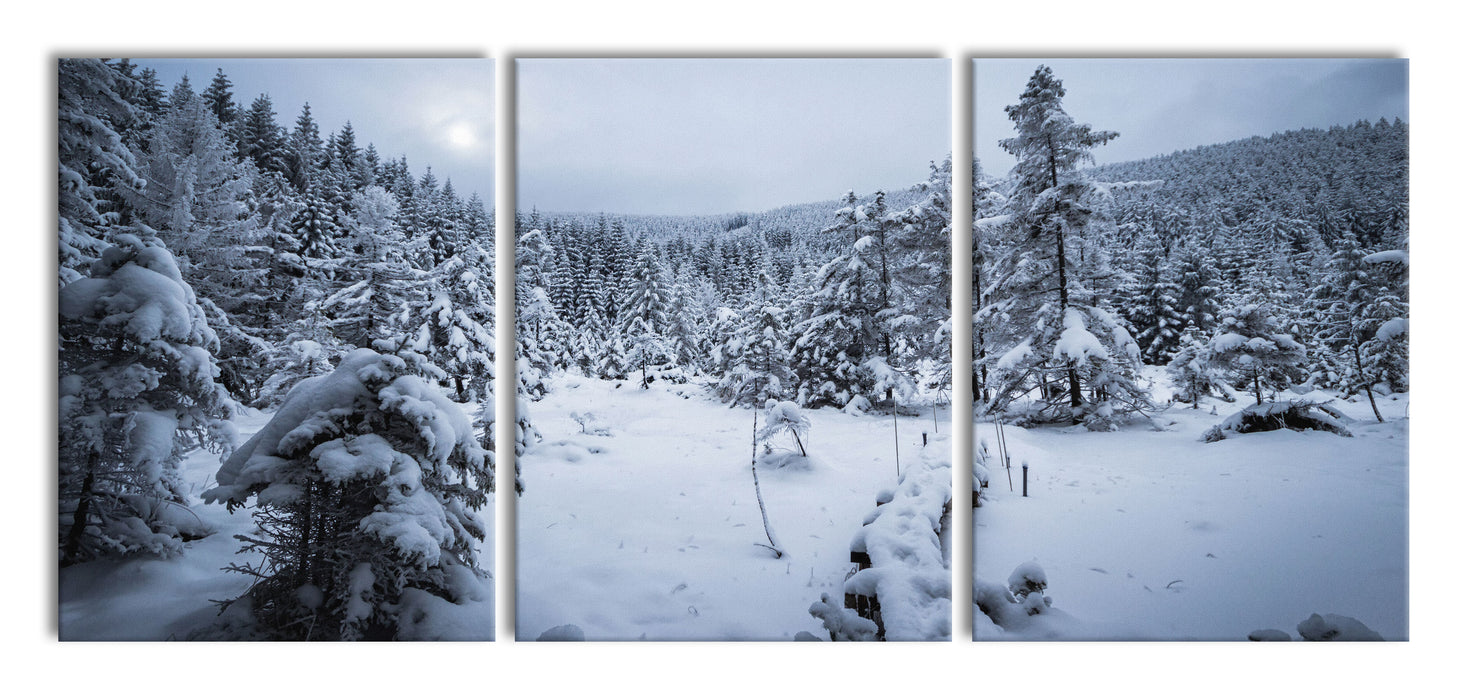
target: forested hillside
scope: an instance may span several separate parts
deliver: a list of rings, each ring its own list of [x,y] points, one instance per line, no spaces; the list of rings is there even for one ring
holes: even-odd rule
[[[1042,66],[1010,113],[1017,135],[1000,143],[1020,160],[1005,177],[975,176],[975,314],[973,387],[982,407],[1028,420],[1083,420],[1102,430],[1114,426],[1113,415],[1151,409],[1136,378],[1140,364],[1169,365],[1185,400],[1225,382],[1260,395],[1302,383],[1349,394],[1407,390],[1407,126],[1399,121],[1297,131],[1208,146],[1139,161],[1086,168],[1093,150],[1122,135],[1075,123],[1060,107],[1061,83]]]
[[[534,397],[539,376],[572,368],[603,379],[635,378],[639,381],[706,379],[725,400],[762,405],[767,398],[796,401],[806,406],[868,407],[913,396],[919,379],[945,389],[950,375],[949,271],[951,164],[933,164],[931,178],[897,194],[846,195],[837,201],[788,206],[765,212],[695,217],[662,217],[521,212],[517,215],[517,319],[520,347],[533,375],[524,381]]]

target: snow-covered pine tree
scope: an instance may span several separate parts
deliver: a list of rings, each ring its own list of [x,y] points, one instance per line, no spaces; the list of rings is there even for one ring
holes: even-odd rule
[[[1216,322],[1218,290],[1216,284],[1219,276],[1206,249],[1194,242],[1187,242],[1177,253],[1178,308],[1181,312],[1183,327],[1191,326],[1204,333],[1210,332]]]
[[[1368,326],[1375,325],[1376,331],[1361,347],[1363,375],[1381,382],[1386,382],[1392,391],[1405,391],[1409,388],[1408,313],[1407,303],[1388,286],[1382,286],[1375,297],[1362,311]]]
[[[790,367],[789,338],[782,308],[775,303],[773,284],[766,272],[760,271],[749,305],[744,310],[739,330],[725,345],[725,358],[731,364],[715,389],[719,396],[730,403],[761,407],[769,400],[783,401],[788,397],[796,378]]]
[[[352,350],[332,374],[305,380],[292,391],[270,422],[223,463],[217,476],[218,486],[204,493],[206,499],[236,508],[255,498],[258,534],[237,535],[245,544],[243,551],[264,554],[264,564],[235,564],[229,568],[256,579],[246,595],[224,604],[248,604],[262,638],[298,640],[394,639],[410,590],[456,602],[475,594],[482,584],[475,543],[484,539],[487,530],[477,514],[495,488],[492,468],[467,416],[412,366],[417,358]]]
[[[700,307],[700,299],[694,292],[697,284],[688,266],[684,266],[676,276],[671,286],[664,335],[670,361],[682,367],[698,369],[706,357],[700,327],[707,316],[707,310]]]
[[[107,227],[117,222],[117,214],[105,197],[115,182],[139,189],[145,184],[136,172],[132,153],[124,143],[117,126],[134,119],[134,107],[122,96],[128,89],[129,80],[98,59],[60,59],[58,63],[58,147],[59,283],[64,284],[82,277],[82,272],[108,245]]]
[[[819,269],[815,276],[806,316],[795,323],[792,366],[798,378],[797,402],[804,406],[834,405],[843,407],[858,397],[870,402],[871,378],[860,366],[872,354],[880,352],[881,332],[876,317],[879,302],[872,287],[880,272],[871,254],[875,239],[867,234],[873,225],[866,208],[858,202],[853,192],[848,191],[834,215],[836,222],[822,231],[823,235],[838,237],[850,236],[852,243],[838,246],[839,253]]]
[[[602,348],[600,356],[596,360],[596,364],[593,371],[596,376],[602,379],[614,380],[627,378],[629,369],[626,346],[620,333],[612,329],[608,340]]]
[[[227,128],[238,116],[237,108],[233,98],[232,89],[233,85],[221,68],[217,68],[216,73],[210,84],[200,96],[203,100],[205,106],[215,117],[222,130]]]
[[[115,554],[145,553],[164,556],[180,551],[180,536],[199,535],[197,520],[185,510],[187,497],[176,469],[181,458],[195,448],[223,451],[233,447],[230,423],[234,403],[215,381],[218,372],[212,353],[219,345],[192,290],[184,280],[172,255],[157,241],[119,232],[86,276],[66,284],[59,293],[59,449],[60,549],[62,565]]]
[[[1166,364],[1178,346],[1184,321],[1180,308],[1181,287],[1172,279],[1173,271],[1164,253],[1160,238],[1155,232],[1148,232],[1136,243],[1133,280],[1120,291],[1122,312],[1132,329],[1134,338],[1140,348],[1143,362],[1153,365]]]
[[[181,91],[158,118],[135,154],[139,174],[147,182],[143,188],[118,188],[136,218],[156,231],[160,239],[177,256],[183,276],[194,289],[221,341],[220,356],[221,382],[238,398],[251,401],[264,377],[261,362],[269,347],[269,291],[265,284],[271,262],[261,251],[271,232],[263,229],[245,203],[252,197],[254,169],[235,158],[236,145],[229,139],[205,97]]]
[[[309,190],[324,154],[324,146],[320,136],[320,130],[311,114],[309,102],[304,104],[302,110],[295,123],[295,127],[292,131],[286,148],[291,181],[299,192],[304,193]]]
[[[1177,390],[1178,397],[1190,403],[1194,409],[1198,408],[1199,400],[1217,390],[1219,394],[1232,401],[1231,397],[1223,390],[1218,370],[1209,361],[1209,351],[1207,343],[1196,337],[1193,327],[1184,330],[1177,350],[1167,367],[1167,372]]]
[[[1116,132],[1092,130],[1089,125],[1077,124],[1061,107],[1064,89],[1048,67],[1040,66],[1030,79],[1018,103],[1005,108],[1018,134],[999,143],[1017,158],[1005,215],[984,220],[982,235],[998,254],[983,292],[989,301],[978,311],[977,322],[994,328],[984,336],[1002,353],[994,366],[1001,371],[1001,386],[987,409],[1000,411],[1012,401],[1037,389],[1044,402],[1030,416],[1039,420],[1068,419],[1076,423],[1096,417],[1092,425],[1109,428],[1114,412],[1148,405],[1147,395],[1132,381],[1139,353],[1138,346],[1103,302],[1116,277],[1104,249],[1108,222],[1105,211],[1114,192],[1133,185],[1093,182],[1079,167],[1092,158],[1090,150],[1117,137]]]
[[[1366,254],[1352,231],[1346,230],[1336,235],[1338,247],[1329,260],[1327,275],[1311,291],[1316,344],[1311,347],[1311,378],[1326,388],[1337,388],[1348,395],[1364,391],[1380,422],[1381,416],[1371,388],[1379,379],[1368,377],[1361,350],[1363,345],[1375,336],[1378,324],[1369,320],[1367,310],[1378,290],[1378,284],[1365,260]]]
[[[1221,319],[1209,343],[1207,358],[1212,367],[1228,376],[1242,388],[1247,388],[1255,394],[1257,404],[1262,404],[1264,389],[1282,389],[1289,385],[1304,359],[1304,347],[1294,340],[1283,328],[1281,322],[1266,304],[1247,304],[1221,312]]]
[[[884,324],[901,339],[913,365],[926,364],[936,373],[930,379],[938,387],[950,387],[953,381],[951,352],[952,336],[951,298],[952,275],[950,267],[952,228],[952,155],[939,164],[930,164],[930,178],[919,186],[927,195],[922,201],[894,215],[893,247],[898,261],[892,268],[896,302]]]
[[[403,306],[395,325],[404,331],[407,347],[426,356],[428,360],[445,372],[456,400],[473,402],[484,377],[492,377],[495,352],[492,258],[477,244],[472,242],[462,246],[430,272],[426,280],[428,292],[410,298]]]
[[[289,170],[286,135],[283,129],[277,122],[273,104],[268,94],[262,94],[253,101],[242,118],[238,154],[241,159],[251,161],[259,173],[275,173],[288,178]]]
[[[668,328],[669,290],[664,278],[665,274],[650,243],[645,242],[641,256],[628,274],[628,288],[618,321],[620,335],[629,342],[627,358],[629,368],[639,369],[642,375],[641,386],[646,389],[649,383],[648,369],[667,361],[671,352],[663,333]]]
[[[346,348],[372,348],[375,341],[389,340],[401,345],[400,328],[394,318],[408,300],[422,296],[425,292],[419,284],[425,275],[411,266],[406,260],[417,248],[405,239],[396,222],[396,207],[393,197],[380,187],[372,186],[354,196],[355,213],[347,235],[342,242],[351,252],[336,263],[345,286],[307,305],[308,312],[319,311],[337,340]]]
[[[1004,320],[1001,316],[978,313],[988,306],[990,282],[998,273],[992,267],[1000,257],[1000,244],[1004,237],[997,234],[1003,231],[1011,218],[1005,212],[1008,200],[994,188],[982,171],[979,161],[975,158],[972,162],[972,272],[970,300],[972,331],[971,343],[973,361],[971,379],[971,387],[974,401],[986,406],[994,396],[990,381],[996,356],[991,353],[994,327]]]

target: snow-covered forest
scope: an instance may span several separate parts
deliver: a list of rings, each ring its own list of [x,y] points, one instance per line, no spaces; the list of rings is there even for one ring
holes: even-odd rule
[[[155,69],[129,60],[61,59],[58,65],[58,531],[60,630],[62,639],[336,640],[493,639],[493,508],[497,479],[516,493],[516,640],[944,640],[953,636],[953,508],[973,508],[975,639],[1405,639],[1407,635],[1408,236],[1407,123],[1381,118],[1291,130],[1125,162],[1095,163],[1128,129],[1069,113],[1062,76],[1042,65],[1000,105],[1012,130],[975,136],[998,143],[1013,166],[957,162],[971,176],[972,264],[971,308],[953,314],[954,159],[904,142],[910,168],[867,172],[841,161],[831,199],[691,216],[524,206],[501,224],[514,233],[514,423],[496,474],[494,211],[410,154],[384,154],[349,121],[326,127],[305,103],[294,117],[278,114],[269,94],[240,95],[224,70],[164,85]],[[763,176],[791,191],[817,179],[819,156],[770,138],[780,166],[732,176],[746,143],[720,153],[702,120],[655,118],[629,98],[654,135],[613,145],[634,155],[589,178],[523,157],[533,145],[604,132],[589,126],[522,139],[522,181],[581,186],[574,196],[658,197],[701,211],[706,191],[670,189],[700,177],[736,190]],[[702,88],[736,84],[747,69],[761,108],[723,110],[735,136],[788,101],[811,121],[811,95],[778,96],[769,81],[801,63],[713,61],[676,65]],[[819,64],[815,78],[846,70],[947,79],[947,64]],[[954,486],[954,430],[974,429],[972,494]],[[657,62],[569,62],[555,71],[594,65],[597,87],[624,69],[644,84]],[[972,326],[972,365],[954,363],[955,322]],[[883,130],[894,153],[900,132],[948,133],[946,124],[917,122]],[[667,139],[715,165],[641,152]],[[952,405],[955,380],[972,389],[974,406]],[[887,188],[842,188],[905,173]],[[597,162],[583,143],[567,162]]]
[[[899,476],[936,463],[945,481],[949,473],[951,162],[932,163],[928,180],[897,191],[718,217],[634,217],[520,212],[517,218],[517,330],[522,391],[520,422],[527,488],[520,507],[519,638],[535,639],[574,627],[577,639],[783,639],[848,635],[850,613],[820,603],[824,594],[843,599],[852,538],[881,491],[890,491]],[[924,615],[903,638],[947,638],[951,605],[936,521],[927,531],[941,588],[924,594]],[[625,616],[572,603],[608,595],[604,576],[632,578]],[[641,519],[660,522],[667,531],[651,532]],[[948,497],[947,481],[932,492]]]
[[[1004,111],[1014,128],[998,142],[1016,161],[1008,173],[986,174],[974,166],[973,328],[976,468],[988,485],[985,504],[975,515],[975,634],[982,638],[1243,638],[1256,628],[1294,625],[1314,613],[1355,618],[1390,639],[1406,638],[1407,244],[1407,125],[1383,119],[1265,136],[1092,168],[1095,151],[1127,134],[1095,128],[1065,110],[1061,77],[1042,65]],[[1052,617],[1044,570],[1065,572],[1049,590],[1061,608],[1067,584],[1084,603]],[[1331,634],[1301,623],[1302,637]],[[1296,434],[1253,435],[1286,427]]]
[[[522,118],[519,208],[515,215],[520,464],[525,492],[517,498],[516,640],[686,640],[949,639],[952,633],[949,528],[952,434],[952,162],[947,157],[947,62],[919,60],[615,60],[525,62],[523,111],[545,119]],[[892,110],[878,103],[839,104],[853,80],[933,110]],[[574,128],[553,116],[593,108]],[[873,613],[879,600],[892,623]],[[881,141],[882,154],[862,150]]]
[[[284,124],[268,94],[238,97],[222,68],[205,84],[162,85],[155,70],[124,60],[60,59],[58,75],[59,197],[59,536],[62,639],[335,639],[493,638],[491,502],[495,485],[493,454],[493,216],[477,193],[461,193],[426,166],[415,172],[405,155],[383,154],[348,122],[324,135],[308,104]]]

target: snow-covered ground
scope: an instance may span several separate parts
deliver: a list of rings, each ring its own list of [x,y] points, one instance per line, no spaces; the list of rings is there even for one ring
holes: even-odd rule
[[[753,410],[717,404],[695,385],[638,387],[637,383],[559,376],[544,399],[530,405],[530,419],[546,438],[522,458],[525,491],[518,501],[516,637],[533,641],[552,628],[575,624],[588,640],[789,640],[802,630],[826,640],[827,634],[807,610],[826,592],[841,601],[844,578],[850,569],[849,546],[879,491],[897,484],[891,414],[848,415],[833,409],[809,411],[808,467],[760,468],[760,483],[771,527],[787,555],[779,560],[758,544],[766,541],[749,465]],[[935,440],[932,415],[898,418],[902,465],[916,464],[924,430],[929,434],[929,447],[946,457],[951,449],[949,412],[940,408]],[[605,428],[609,436],[586,434],[571,414],[595,413],[587,429]],[[777,439],[776,449],[795,449],[792,440]]]
[[[1255,629],[1274,628],[1290,632],[1313,613],[1354,616],[1390,641],[1408,638],[1408,552],[1407,395],[1377,399],[1387,423],[1377,424],[1367,403],[1333,403],[1353,419],[1350,438],[1317,431],[1234,434],[1208,445],[1199,440],[1206,429],[1246,405],[1208,402],[1199,410],[1177,405],[1158,416],[1164,432],[1134,426],[1115,433],[1092,433],[1083,428],[1006,429],[1013,465],[1014,490],[1011,494],[1005,472],[992,459],[989,498],[975,514],[974,557],[977,578],[1002,584],[1016,566],[1033,560],[1047,572],[1054,614],[1016,634],[997,629],[975,608],[975,639],[1055,638],[1066,639],[1242,640]],[[992,423],[977,423],[974,442],[996,443]],[[1021,461],[1030,462],[1030,498],[1021,498]]]
[[[251,507],[229,513],[222,504],[203,504],[197,496],[212,485],[221,462],[218,455],[200,451],[189,456],[179,468],[192,496],[189,510],[218,531],[208,537],[184,544],[184,555],[168,559],[134,558],[126,560],[88,562],[61,569],[59,578],[60,632],[61,640],[123,640],[146,641],[183,639],[218,620],[218,607],[209,601],[236,598],[248,588],[249,577],[221,570],[233,562],[245,562],[247,555],[237,553],[241,544],[232,535],[254,531]],[[427,617],[409,629],[411,636],[433,639],[492,640],[494,627],[493,580],[486,580],[483,600],[455,604],[429,605]],[[240,445],[267,423],[274,413],[246,410],[236,421]],[[480,566],[486,570],[493,569],[493,495],[480,516],[490,532],[480,547]],[[464,410],[475,413],[477,406],[465,405]]]

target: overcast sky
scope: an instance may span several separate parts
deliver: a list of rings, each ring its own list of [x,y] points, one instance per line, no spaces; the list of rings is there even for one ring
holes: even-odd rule
[[[950,67],[947,59],[523,59],[517,61],[517,202],[521,209],[652,214],[705,214],[763,210],[787,204],[833,199],[849,189],[862,193],[911,185],[927,178],[929,161],[942,160],[950,150]]]
[[[1119,138],[1093,151],[1098,163],[1124,161],[1285,130],[1353,123],[1360,119],[1407,119],[1407,61],[1390,59],[977,59],[974,63],[974,147],[986,175],[1005,175],[1015,161],[996,144],[1014,133],[1002,107],[1015,103],[1038,64],[1049,65],[1065,87],[1064,108],[1075,120],[1095,128],[1121,132]]]
[[[133,59],[141,66],[154,68],[168,92],[186,72],[196,92],[205,91],[220,67],[231,81],[236,101],[248,106],[260,93],[269,93],[280,124],[290,130],[307,101],[324,137],[351,121],[359,146],[372,142],[384,159],[406,155],[414,176],[421,177],[426,166],[431,165],[440,183],[451,177],[457,192],[465,198],[477,191],[489,209],[494,205],[494,106],[493,61],[486,59]]]

